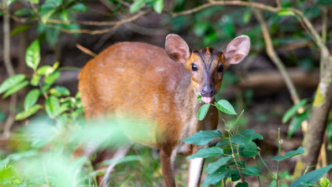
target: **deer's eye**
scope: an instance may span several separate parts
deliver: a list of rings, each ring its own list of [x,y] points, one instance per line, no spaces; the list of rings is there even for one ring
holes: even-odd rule
[[[224,71],[223,70],[224,65],[220,65],[217,67],[217,71],[220,73]]]
[[[192,64],[192,71],[197,71],[198,69],[197,65],[196,64]]]

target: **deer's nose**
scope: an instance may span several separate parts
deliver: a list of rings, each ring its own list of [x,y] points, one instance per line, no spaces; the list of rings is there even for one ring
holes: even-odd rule
[[[210,86],[204,86],[201,91],[201,95],[204,97],[211,97],[215,95],[215,89]]]

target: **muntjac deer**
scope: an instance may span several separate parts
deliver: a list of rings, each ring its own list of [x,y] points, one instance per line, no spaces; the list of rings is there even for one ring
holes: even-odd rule
[[[218,112],[214,107],[210,107],[209,112],[203,121],[197,120],[197,112],[203,104],[198,101],[197,97],[199,93],[204,103],[214,102],[214,97],[220,89],[223,78],[223,73],[229,65],[241,62],[248,54],[250,47],[250,38],[244,35],[235,38],[229,43],[224,51],[207,48],[191,51],[188,45],[179,35],[169,34],[166,38],[165,49],[143,43],[133,42],[123,42],[113,45],[87,63],[79,75],[79,88],[87,120],[109,114],[116,114],[123,113],[152,121],[154,127],[149,130],[151,135],[147,136],[151,139],[147,145],[160,148],[160,158],[163,176],[167,187],[176,187],[173,172],[173,163],[177,154],[190,155],[196,152],[201,147],[187,144],[180,141],[201,130],[213,130],[217,128],[218,120]],[[198,187],[204,161],[203,157],[190,160],[188,187]],[[123,149],[117,156],[125,156],[127,149]],[[129,135],[128,138],[137,142],[141,141]]]

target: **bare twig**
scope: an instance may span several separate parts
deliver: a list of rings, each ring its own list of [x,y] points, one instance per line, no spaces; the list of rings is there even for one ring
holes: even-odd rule
[[[90,50],[78,44],[75,46],[84,53],[94,57],[98,55],[94,53]]]
[[[5,13],[3,16],[3,21],[4,21],[3,25],[4,37],[4,60],[5,66],[9,76],[11,76],[15,75],[15,72],[11,62],[10,55],[10,18],[8,9],[7,4],[7,0],[3,0],[3,9]],[[9,108],[9,114],[7,119],[4,125],[4,129],[3,134],[5,138],[9,137],[10,133],[11,126],[13,125],[15,117],[15,107],[17,100],[17,94],[16,94],[11,95],[11,96]]]
[[[266,45],[266,49],[267,53],[271,59],[277,67],[281,74],[284,79],[288,89],[291,94],[292,99],[295,104],[299,102],[300,99],[298,94],[293,83],[290,78],[287,72],[285,67],[281,61],[279,57],[276,53],[273,46],[271,38],[269,32],[267,24],[262,15],[261,11],[257,9],[253,9],[253,11],[255,15],[261,26],[262,31],[264,39]]]
[[[104,29],[96,30],[78,29],[76,29],[72,30],[63,28],[56,25],[48,24],[46,24],[46,26],[57,29],[63,32],[70,33],[80,33],[93,34],[91,35],[97,34],[101,34],[109,32],[115,30],[121,25],[126,23],[131,22],[148,13],[148,11],[142,11],[144,12],[139,12],[139,13],[133,16],[126,19],[114,22],[84,22],[82,23],[93,25],[100,25],[98,26],[105,25],[111,25],[114,27]],[[52,21],[48,20],[50,21],[48,22],[57,23],[59,22],[54,20]]]

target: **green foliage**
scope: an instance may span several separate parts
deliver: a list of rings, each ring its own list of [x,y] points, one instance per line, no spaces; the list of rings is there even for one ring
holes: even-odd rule
[[[21,74],[17,74],[19,75],[15,75],[11,77],[10,77],[3,82],[0,86],[0,94],[1,94],[16,86],[21,83],[22,83],[23,79],[24,80],[26,76]]]
[[[134,13],[136,12],[146,5],[153,5],[153,10],[154,8],[155,12],[160,13],[158,14],[162,13],[163,7],[164,7],[163,0],[135,0],[133,4],[131,4],[130,9],[130,13]]]
[[[222,135],[222,133],[218,130],[213,130],[211,131],[200,131],[189,137],[184,140],[183,141],[188,144],[205,145],[209,142],[213,140],[213,139],[217,137],[221,137]]]
[[[304,149],[301,147],[298,148],[298,149],[294,151],[290,151],[288,152],[283,156],[284,155],[280,155],[270,158],[271,159],[266,159],[266,161],[272,160],[276,161],[280,161],[291,158],[292,157],[297,155],[302,154],[304,153]]]
[[[202,105],[199,110],[198,113],[197,117],[199,121],[200,120],[203,120],[205,117],[209,109],[210,105],[210,104],[207,103],[207,104]]]
[[[303,100],[300,101],[300,102],[293,106],[289,109],[286,112],[283,117],[282,122],[285,123],[293,116],[296,114],[298,109],[304,106],[307,102],[307,100],[305,99]]]
[[[30,91],[25,98],[24,102],[24,106],[25,110],[27,110],[34,105],[37,101],[40,95],[40,91],[38,89],[34,89]]]
[[[290,186],[291,187],[304,187],[305,185],[301,184],[308,182],[313,183],[317,181],[325,175],[332,167],[332,165],[329,165],[329,166],[318,169],[310,172],[300,177],[293,182]]]
[[[221,156],[219,155],[223,154],[223,149],[222,149],[218,147],[209,147],[211,148],[207,148],[201,149],[194,154],[190,156],[187,157],[187,159],[202,158],[206,158],[214,156]]]
[[[218,110],[227,114],[234,115],[236,115],[236,113],[232,105],[226,100],[220,100],[215,104]]]
[[[20,83],[14,87],[11,88],[7,91],[5,93],[2,98],[5,98],[15,93],[29,84],[29,81],[25,81],[21,83]]]
[[[37,40],[35,40],[28,48],[26,52],[26,56],[25,58],[27,66],[33,69],[34,70],[36,70],[40,62],[40,52],[39,41]]]

